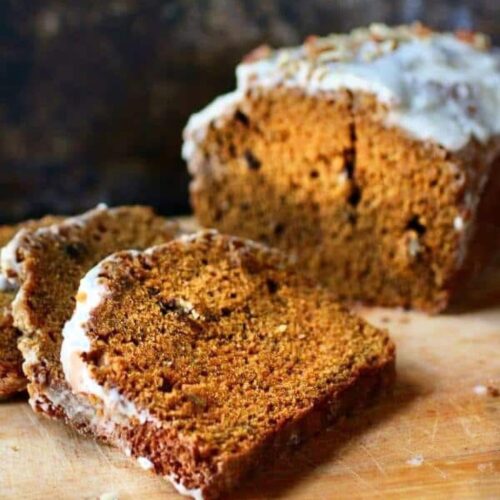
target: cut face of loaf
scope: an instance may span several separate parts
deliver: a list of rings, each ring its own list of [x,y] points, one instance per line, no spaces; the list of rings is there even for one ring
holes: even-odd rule
[[[23,370],[27,378],[31,404],[35,410],[51,417],[65,420],[80,431],[99,435],[101,431],[94,426],[96,422],[93,408],[73,396],[65,381],[60,362],[61,333],[65,322],[70,318],[75,306],[75,296],[80,280],[90,268],[109,254],[119,250],[134,248],[141,249],[170,240],[175,234],[177,226],[156,215],[150,208],[137,206],[112,208],[101,206],[82,215],[55,222],[47,227],[25,229],[2,250],[2,271],[18,291],[11,307],[14,325],[20,332],[19,347],[23,356]]]
[[[192,117],[186,129],[184,152],[192,176],[191,201],[200,224],[265,242],[289,252],[305,270],[328,286],[341,300],[383,305],[410,307],[431,311],[443,310],[470,275],[497,246],[500,221],[500,118],[500,73],[498,59],[479,48],[473,35],[468,43],[449,34],[418,33],[412,28],[383,29],[379,27],[349,35],[311,40],[300,48],[263,52],[238,67],[238,89]],[[371,59],[363,54],[372,46]]]
[[[394,347],[387,335],[352,315],[333,302],[330,293],[292,269],[281,254],[252,242],[207,231],[142,252],[120,252],[104,260],[81,280],[74,317],[65,325],[61,358],[65,374],[74,392],[86,398],[104,413],[109,426],[121,425],[119,444],[142,465],[171,480],[179,491],[197,498],[213,498],[233,488],[251,467],[315,433],[346,412],[366,404],[371,398],[389,386],[394,374]]]

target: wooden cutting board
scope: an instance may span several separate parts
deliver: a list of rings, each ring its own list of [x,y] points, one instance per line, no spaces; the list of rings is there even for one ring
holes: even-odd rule
[[[500,376],[500,265],[495,265],[469,289],[461,307],[452,313],[436,317],[410,312],[372,308],[359,311],[367,320],[390,330],[398,348],[398,380],[394,395],[352,419],[346,420],[305,445],[284,459],[253,476],[230,498],[241,499],[285,498],[301,499],[406,498],[500,498]],[[94,498],[145,499],[175,499],[179,497],[168,483],[142,470],[116,450],[80,437],[63,425],[35,415],[22,396],[14,401],[0,403],[0,498],[45,499],[90,499]]]

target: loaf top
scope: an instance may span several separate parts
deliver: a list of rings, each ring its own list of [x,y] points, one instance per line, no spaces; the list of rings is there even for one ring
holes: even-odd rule
[[[385,118],[387,125],[400,127],[417,139],[434,141],[449,150],[459,150],[475,139],[484,143],[500,132],[500,58],[497,51],[491,50],[487,36],[466,31],[439,33],[418,23],[393,27],[375,23],[367,28],[358,28],[347,34],[334,34],[324,37],[309,36],[302,46],[274,50],[264,45],[249,54],[237,68],[237,90],[217,99],[202,111],[192,116],[186,128],[183,152],[185,159],[190,158],[208,125],[218,118],[233,113],[249,90],[282,86],[301,89],[309,94],[331,92],[343,88],[358,92],[372,93],[389,109]]]

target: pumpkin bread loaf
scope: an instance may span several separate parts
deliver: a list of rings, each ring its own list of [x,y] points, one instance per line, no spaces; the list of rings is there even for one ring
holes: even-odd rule
[[[378,24],[346,34],[310,38],[300,47],[276,50],[261,46],[237,67],[237,88],[192,116],[186,128],[183,153],[192,176],[191,197],[196,216],[202,225],[269,243],[291,253],[305,270],[328,286],[343,301],[409,307],[436,312],[446,307],[464,284],[498,246],[500,230],[500,66],[498,53],[489,50],[485,36],[471,33],[438,33],[417,24],[392,28]]]

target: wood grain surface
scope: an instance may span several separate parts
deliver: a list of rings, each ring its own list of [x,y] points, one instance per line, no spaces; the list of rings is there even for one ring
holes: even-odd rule
[[[461,307],[449,314],[433,317],[417,313],[373,308],[359,310],[366,319],[390,330],[398,348],[398,379],[394,395],[351,419],[346,419],[286,457],[253,475],[230,497],[238,499],[291,498],[296,499],[413,498],[500,498],[500,371],[500,266],[496,265],[469,289]],[[80,437],[63,425],[35,415],[22,396],[14,401],[0,403],[0,498],[45,499],[85,499],[98,498],[141,499],[180,498],[168,483],[142,470],[118,451]]]

